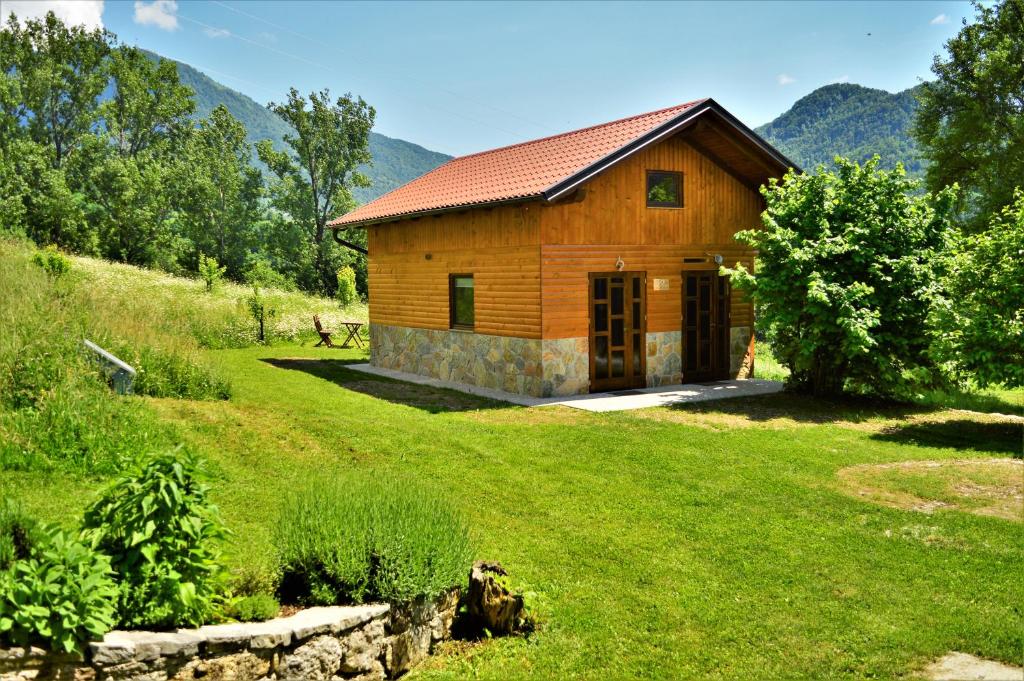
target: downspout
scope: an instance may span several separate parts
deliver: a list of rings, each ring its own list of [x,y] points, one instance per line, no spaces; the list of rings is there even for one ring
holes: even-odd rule
[[[341,238],[339,234],[341,230],[337,228],[331,228],[334,240],[340,245],[362,254],[364,255],[368,255],[367,249],[357,244],[348,241]]]

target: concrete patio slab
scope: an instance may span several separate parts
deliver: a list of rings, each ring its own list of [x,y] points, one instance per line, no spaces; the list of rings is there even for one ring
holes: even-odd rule
[[[699,384],[687,384],[563,397],[540,398],[512,393],[372,366],[366,363],[349,365],[345,368],[370,374],[421,385],[454,390],[527,407],[541,407],[558,405],[595,412],[609,412],[717,400],[735,397],[769,394],[782,391],[782,382],[757,379],[731,380]]]

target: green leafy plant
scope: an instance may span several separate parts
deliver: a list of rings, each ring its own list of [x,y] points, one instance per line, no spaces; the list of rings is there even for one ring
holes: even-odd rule
[[[1017,189],[1014,203],[992,218],[987,230],[960,239],[951,257],[944,283],[946,294],[943,304],[936,307],[934,322],[938,330],[936,337],[936,353],[939,359],[946,362],[959,377],[971,379],[981,387],[998,384],[1009,386],[1024,386],[1024,269],[1024,191]]]
[[[767,204],[763,228],[738,233],[735,238],[759,252],[759,269],[755,278],[741,266],[729,271],[736,286],[752,294],[766,339],[779,361],[791,370],[788,387],[817,395],[836,395],[846,390],[884,395],[900,395],[914,389],[915,383],[934,379],[928,318],[937,295],[941,258],[950,234],[948,218],[953,200],[952,190],[933,196],[915,194],[916,183],[907,179],[901,166],[892,171],[880,170],[877,157],[862,165],[838,157],[833,171],[820,166],[815,174],[788,173],[780,184],[774,181],[762,191]]]
[[[70,260],[58,250],[56,246],[52,244],[43,249],[36,251],[32,258],[32,262],[40,267],[53,279],[59,279],[70,271],[71,267]]]
[[[28,556],[14,561],[11,567],[0,574],[0,639],[7,643],[22,646],[42,644],[51,649],[66,652],[82,648],[86,642],[100,638],[113,627],[117,595],[108,558],[55,529],[45,529],[39,542],[33,546]]]
[[[213,614],[223,589],[223,576],[216,543],[226,535],[217,508],[208,501],[208,487],[200,481],[198,461],[183,450],[147,456],[138,468],[115,482],[85,514],[84,534],[96,548],[110,557],[119,588],[118,615],[120,624],[130,627],[167,627],[202,624]]]
[[[346,265],[339,269],[337,273],[337,279],[338,283],[336,297],[341,307],[346,308],[356,300],[357,295],[355,270],[351,267]]]
[[[250,295],[245,298],[244,302],[248,309],[250,315],[257,325],[257,340],[261,343],[267,343],[266,325],[269,319],[273,318],[277,312],[265,295],[259,284],[253,284]]]
[[[522,602],[523,606],[514,624],[514,631],[528,635],[535,632],[542,627],[548,616],[548,603],[543,594],[521,580],[513,580],[507,575],[493,574],[495,581]],[[485,630],[489,638],[492,633]]]
[[[226,267],[220,266],[216,259],[212,257],[207,257],[204,253],[200,253],[198,263],[198,272],[201,278],[204,282],[208,293],[213,291],[214,287],[223,277],[227,269]]]
[[[251,288],[251,293],[242,300],[248,310],[250,315],[257,325],[257,339],[259,343],[267,343],[266,325],[268,321],[276,315],[276,309],[272,300],[264,293],[264,287],[277,285],[283,286],[284,278],[274,270],[264,258],[255,258],[250,261],[246,274],[246,281]]]
[[[287,499],[275,530],[282,577],[279,592],[283,601],[316,604],[359,603],[371,600],[406,602],[419,597],[434,597],[464,581],[473,556],[466,525],[453,509],[427,490],[402,482],[348,481],[320,481]]]

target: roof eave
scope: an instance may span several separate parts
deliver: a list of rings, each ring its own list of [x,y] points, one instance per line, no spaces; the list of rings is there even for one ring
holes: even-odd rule
[[[423,210],[342,223],[332,221],[326,226],[336,230],[370,226],[373,225],[432,216],[478,208],[488,208],[544,200],[543,194],[538,193],[513,198],[462,204]]]

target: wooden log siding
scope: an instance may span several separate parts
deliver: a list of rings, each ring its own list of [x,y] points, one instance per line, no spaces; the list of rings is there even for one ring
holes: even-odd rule
[[[538,208],[535,204],[471,210],[369,227],[369,268],[370,323],[433,329],[449,329],[449,299],[448,276],[452,273],[474,274],[475,333],[530,338],[541,338],[540,274]]]
[[[695,149],[680,136],[641,152],[587,183],[585,197],[581,202],[547,207],[541,213],[541,238],[542,314],[544,338],[566,338],[587,336],[589,322],[587,273],[614,270],[617,258],[623,258],[625,270],[647,272],[647,332],[680,331],[682,269],[718,269],[714,263],[684,264],[683,258],[709,258],[708,254],[721,254],[729,267],[739,262],[752,269],[754,254],[733,239],[735,232],[760,225],[763,198]],[[647,208],[646,203],[646,173],[649,169],[683,172],[683,208]],[[735,291],[731,303],[731,326],[753,326],[753,307],[744,295]],[[668,279],[669,290],[654,291],[654,279]]]
[[[727,266],[741,261],[750,269],[754,255],[732,239],[734,232],[759,225],[763,202],[760,195],[679,137],[644,150],[588,182],[582,200],[550,205],[536,202],[463,211],[369,226],[370,323],[446,330],[449,324],[448,274],[471,272],[474,276],[477,333],[535,338],[586,337],[589,323],[587,273],[614,271],[616,259],[622,257],[626,270],[647,272],[648,332],[680,331],[682,269],[715,269],[715,264],[683,264],[684,258],[723,254]],[[683,175],[684,208],[646,208],[646,170],[682,171]],[[735,291],[731,303],[732,326],[752,326],[753,308],[743,295]],[[654,279],[669,279],[669,290],[654,291]]]

